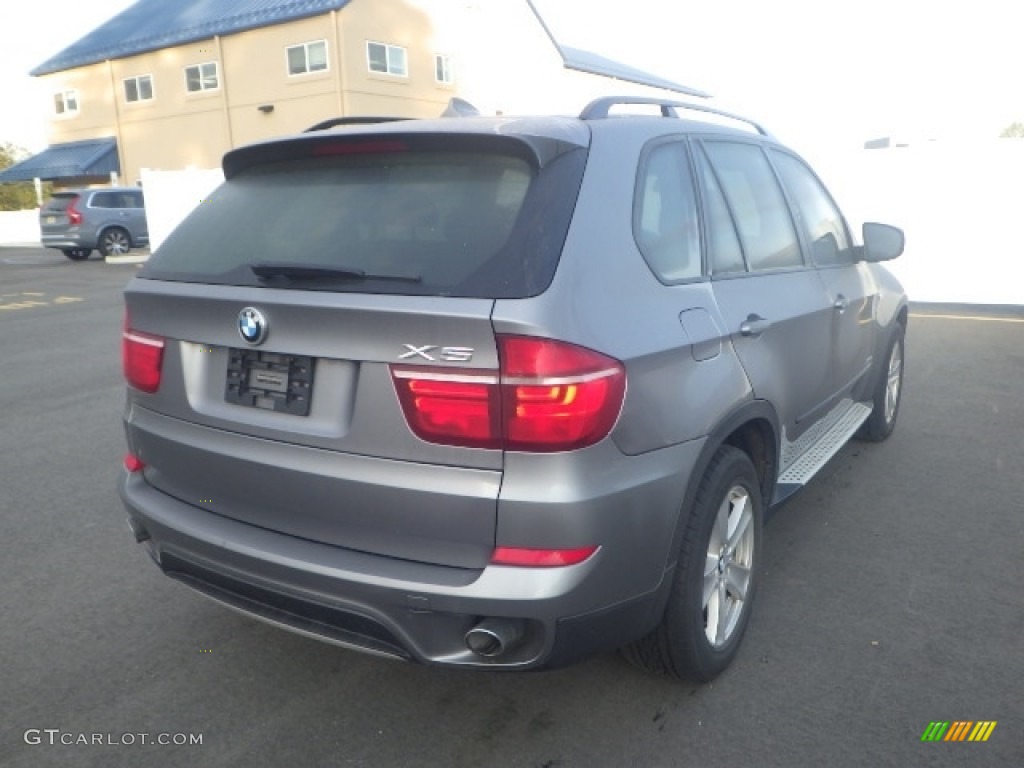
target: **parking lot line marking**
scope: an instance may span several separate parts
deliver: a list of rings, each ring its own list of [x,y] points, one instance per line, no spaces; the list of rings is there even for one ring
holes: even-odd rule
[[[32,299],[23,299],[19,301],[9,302],[0,301],[0,310],[11,310],[28,309],[36,307],[73,303],[84,301],[82,297],[64,296],[58,296],[51,301]],[[13,294],[16,296],[44,296],[47,294],[35,293],[28,293],[24,292],[20,294]],[[4,298],[0,295],[0,299]]]
[[[1024,323],[1024,318],[992,317],[968,315],[930,314],[912,313],[909,315],[916,319],[936,319],[959,320],[990,322],[1015,323],[1019,324]]]
[[[39,292],[22,292],[21,295],[26,296],[43,296],[46,294]]]
[[[36,306],[46,306],[48,302],[44,302],[32,300],[27,300],[8,304],[0,304],[0,310],[13,310],[29,308]]]

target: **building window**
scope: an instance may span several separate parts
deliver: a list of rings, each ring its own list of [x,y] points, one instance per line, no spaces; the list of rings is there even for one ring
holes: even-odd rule
[[[435,54],[435,78],[438,83],[447,84],[452,84],[454,81],[454,75],[452,62],[450,56],[439,54]]]
[[[321,40],[288,47],[286,51],[288,72],[289,76],[328,70],[326,41]]]
[[[406,51],[403,47],[373,42],[367,42],[367,53],[368,67],[371,72],[384,73],[403,77],[407,76]]]
[[[149,100],[153,99],[153,93],[152,78],[149,74],[125,79],[123,81],[126,102],[130,103]]]
[[[199,64],[185,67],[186,90],[190,93],[211,90],[216,90],[219,86],[218,67],[216,62],[207,62]]]
[[[54,95],[54,101],[55,111],[57,115],[63,115],[74,114],[79,111],[78,94],[76,90],[68,90],[59,92]]]

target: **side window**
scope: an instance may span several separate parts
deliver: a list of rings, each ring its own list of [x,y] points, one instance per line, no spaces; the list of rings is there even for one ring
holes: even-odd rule
[[[708,229],[708,242],[709,258],[712,274],[720,274],[744,272],[746,268],[742,251],[731,215],[720,187],[702,150],[697,152],[697,166],[705,207]]]
[[[710,161],[737,226],[741,244],[751,270],[764,270],[800,266],[804,263],[789,208],[773,171],[760,147],[753,144],[734,142],[709,141],[704,144]]]
[[[95,208],[112,208],[116,207],[116,203],[113,197],[112,193],[104,192],[94,194],[89,204],[90,207]]]
[[[694,196],[692,172],[685,143],[677,141],[654,147],[647,155],[638,181],[634,206],[634,236],[640,250],[652,271],[664,282],[672,282],[701,276],[702,271],[697,210]]]
[[[853,263],[853,254],[846,226],[838,209],[822,185],[804,163],[787,153],[772,151],[772,157],[787,188],[795,202],[804,233],[811,247],[811,253],[814,263],[820,266],[831,266]]]

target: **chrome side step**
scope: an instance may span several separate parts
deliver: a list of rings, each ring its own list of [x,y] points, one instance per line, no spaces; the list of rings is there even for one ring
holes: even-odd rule
[[[844,399],[825,417],[791,444],[783,437],[781,463],[782,471],[778,479],[778,486],[796,485],[801,486],[807,483],[853,435],[870,415],[872,410],[871,405]]]

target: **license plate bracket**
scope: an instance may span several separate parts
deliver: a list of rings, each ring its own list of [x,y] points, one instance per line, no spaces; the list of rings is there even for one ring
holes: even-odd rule
[[[307,356],[287,355],[265,351],[229,348],[224,400],[231,403],[304,417],[309,415],[315,365],[315,358]]]

